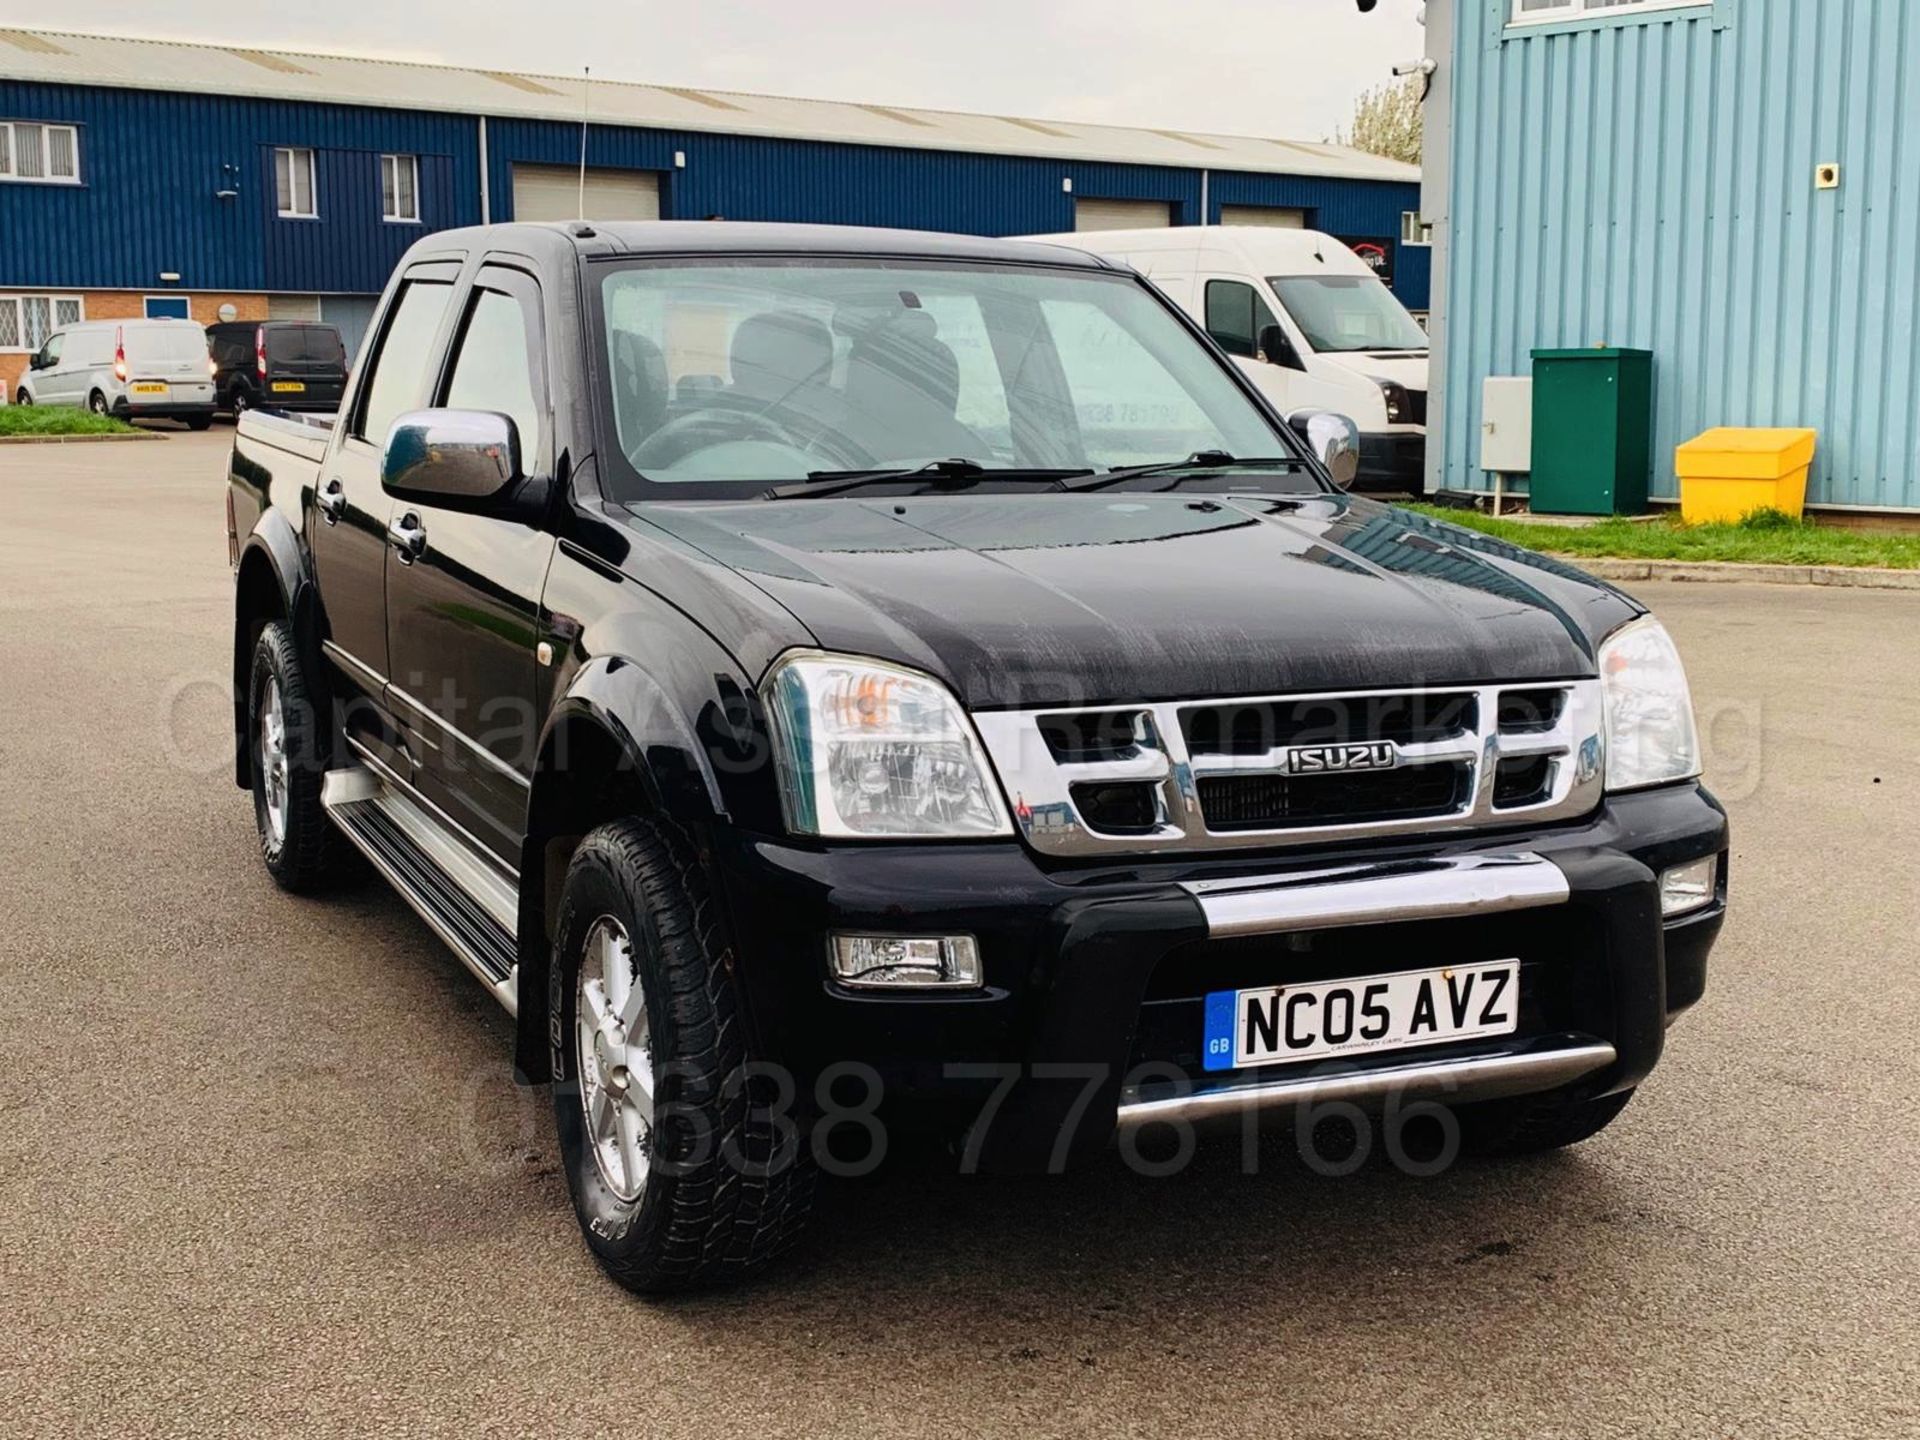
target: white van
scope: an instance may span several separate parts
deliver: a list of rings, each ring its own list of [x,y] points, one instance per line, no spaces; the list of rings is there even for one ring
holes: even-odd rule
[[[1424,331],[1365,261],[1339,240],[1319,232],[1265,227],[1224,226],[1088,232],[1032,237],[1124,261],[1140,271],[1189,312],[1250,375],[1282,415],[1309,408],[1334,411],[1352,418],[1362,433],[1358,489],[1419,492],[1423,489],[1429,342]]]
[[[204,327],[188,319],[83,322],[54,332],[31,358],[14,395],[16,404],[76,406],[126,419],[157,417],[181,419],[197,431],[210,427],[215,408],[213,374]]]

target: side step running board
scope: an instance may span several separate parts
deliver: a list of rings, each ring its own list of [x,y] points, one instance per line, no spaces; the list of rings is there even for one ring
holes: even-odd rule
[[[517,880],[430,809],[369,768],[357,767],[328,773],[322,803],[333,821],[510,1014],[517,1013]]]

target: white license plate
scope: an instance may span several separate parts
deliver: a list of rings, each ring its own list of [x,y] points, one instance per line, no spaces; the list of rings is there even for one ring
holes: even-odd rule
[[[1206,996],[1203,1062],[1206,1071],[1260,1067],[1328,1057],[1370,1053],[1512,1034],[1518,1027],[1518,959],[1481,964],[1253,990],[1215,992]]]
[[[163,397],[169,395],[170,386],[164,383],[144,382],[133,384],[130,388],[132,394],[142,396],[156,396]]]

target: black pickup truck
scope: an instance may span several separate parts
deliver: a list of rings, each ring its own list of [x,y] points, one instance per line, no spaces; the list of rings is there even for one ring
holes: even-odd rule
[[[1352,425],[1331,414],[1279,417],[1190,319],[1124,266],[1052,246],[849,229],[584,224],[449,231],[418,243],[397,270],[337,419],[244,416],[233,452],[227,521],[236,576],[236,780],[251,791],[265,865],[284,888],[313,891],[372,866],[517,1019],[517,1073],[551,1088],[563,1165],[589,1247],[616,1280],[653,1293],[751,1270],[795,1235],[818,1172],[874,1162],[892,1135],[939,1136],[967,1169],[1047,1171],[1109,1150],[1158,1167],[1206,1120],[1424,1111],[1439,1152],[1521,1153],[1582,1141],[1611,1122],[1656,1064],[1671,1020],[1699,998],[1726,904],[1727,821],[1705,790],[1685,673],[1662,627],[1628,597],[1557,562],[1342,492],[1354,469]]]

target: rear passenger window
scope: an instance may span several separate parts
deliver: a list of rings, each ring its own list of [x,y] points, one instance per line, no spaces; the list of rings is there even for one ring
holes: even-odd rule
[[[494,289],[476,290],[458,345],[444,403],[448,408],[494,412],[510,416],[518,430],[523,463],[530,468],[541,451],[541,413],[527,318],[519,299]]]
[[[452,292],[450,283],[408,280],[399,295],[369,375],[356,436],[382,445],[395,419],[422,403],[423,387],[433,345]]]

